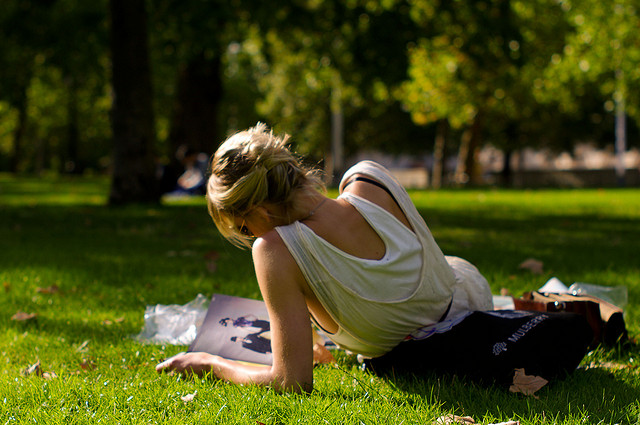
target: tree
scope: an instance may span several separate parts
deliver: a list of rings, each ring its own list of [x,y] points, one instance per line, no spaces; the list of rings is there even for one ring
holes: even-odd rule
[[[113,205],[141,202],[158,202],[160,197],[156,176],[154,115],[152,104],[152,88],[147,35],[145,0],[110,0],[112,71],[112,80],[114,95],[112,110],[112,122],[114,147],[112,179],[109,199],[109,203]]]
[[[467,175],[473,183],[478,182],[479,171],[476,167],[475,154],[481,145],[488,124],[525,120],[533,114],[536,102],[531,93],[533,71],[545,53],[557,43],[543,35],[557,22],[558,7],[545,0],[533,3],[510,0],[490,1],[476,0],[472,1],[454,1],[437,5],[427,1],[415,1],[412,7],[412,18],[428,29],[428,35],[418,40],[409,52],[409,79],[396,94],[410,110],[416,123],[424,125],[441,120],[447,120],[452,129],[462,131],[457,172],[457,181],[465,181]],[[545,25],[540,27],[538,11],[546,5]]]
[[[326,173],[338,175],[342,170],[326,165],[337,162],[331,147],[332,132],[332,124],[343,122],[344,152],[348,154],[361,149],[382,149],[392,154],[406,148],[417,153],[427,150],[424,141],[429,131],[413,125],[409,115],[390,93],[405,78],[407,66],[406,46],[416,38],[418,29],[409,17],[409,1],[393,0],[384,2],[353,1],[295,2],[283,7],[267,21],[259,20],[259,36],[246,41],[243,47],[252,52],[256,71],[256,80],[264,97],[258,104],[259,111],[278,126],[279,130],[294,134],[299,149],[308,156],[325,160]],[[333,125],[336,130],[341,126]]]
[[[183,147],[199,152],[212,153],[221,134],[219,122],[219,112],[223,91],[223,76],[222,57],[225,51],[229,36],[229,23],[232,7],[226,2],[188,2],[173,0],[162,0],[150,4],[151,39],[154,62],[158,70],[156,82],[162,92],[162,85],[169,87],[169,93],[161,93],[159,109],[163,110],[167,123],[167,142],[166,147],[172,167],[180,167],[175,154],[179,147]]]
[[[605,111],[616,116],[616,141],[615,145],[618,156],[616,171],[620,183],[624,184],[625,167],[622,159],[627,146],[626,127],[626,119],[627,115],[640,122],[640,43],[640,35],[638,31],[640,24],[640,4],[635,0],[617,0],[610,2],[599,2],[592,0],[561,0],[560,3],[565,14],[565,19],[573,28],[562,51],[552,55],[545,82],[538,94],[545,99],[560,99],[565,104],[575,108],[575,96],[590,87],[596,87],[606,99],[603,106]]]
[[[273,11],[272,5],[254,0],[187,2],[176,0],[161,0],[150,3],[150,14],[152,57],[155,68],[155,85],[158,89],[157,108],[160,113],[160,139],[167,175],[177,175],[184,168],[177,153],[187,150],[211,154],[227,132],[247,127],[256,123],[255,103],[258,96],[248,62],[235,54],[238,46],[247,38],[252,22]]]
[[[108,46],[106,34],[106,1],[84,2],[77,0],[6,0],[0,13],[0,97],[7,105],[13,134],[10,150],[5,144],[2,150],[11,153],[13,171],[37,171],[48,168],[58,171],[80,172],[89,161],[96,164],[109,147],[106,141],[109,137],[106,103],[107,83],[105,65]]]
[[[27,129],[28,119],[28,91],[36,64],[35,60],[43,50],[47,41],[46,24],[48,14],[54,2],[53,0],[4,1],[0,14],[0,97],[16,110],[17,119],[16,124],[13,128],[10,170],[15,173],[20,170],[24,149],[24,137]]]
[[[81,174],[92,160],[96,162],[110,137],[110,132],[105,119],[104,102],[108,88],[106,66],[109,46],[107,28],[107,0],[99,0],[88,2],[80,0],[57,0],[49,15],[49,27],[52,41],[48,47],[49,55],[47,65],[60,71],[60,89],[65,93],[57,103],[64,105],[65,120],[59,124],[64,127],[64,140],[58,148],[61,172]],[[93,153],[99,153],[97,159]]]

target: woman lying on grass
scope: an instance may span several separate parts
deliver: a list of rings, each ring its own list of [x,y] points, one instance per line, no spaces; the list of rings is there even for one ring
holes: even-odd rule
[[[236,246],[251,247],[257,280],[270,317],[273,366],[254,366],[239,363],[210,354],[197,352],[178,355],[158,365],[157,370],[201,374],[209,371],[218,378],[237,383],[253,383],[285,390],[308,391],[312,389],[314,356],[310,318],[339,346],[364,357],[375,371],[406,370],[407,363],[415,363],[415,372],[435,370],[461,351],[455,342],[436,339],[443,329],[433,332],[439,325],[455,329],[473,311],[491,310],[492,300],[489,285],[474,266],[461,258],[444,256],[406,192],[387,170],[372,161],[361,162],[350,169],[340,182],[338,199],[326,198],[322,180],[316,171],[306,168],[286,146],[287,137],[278,137],[260,124],[253,128],[236,134],[225,141],[212,158],[207,197],[209,211],[219,231]],[[472,364],[470,359],[459,359],[461,363]],[[416,338],[432,334],[423,341]],[[478,357],[467,347],[472,358]]]

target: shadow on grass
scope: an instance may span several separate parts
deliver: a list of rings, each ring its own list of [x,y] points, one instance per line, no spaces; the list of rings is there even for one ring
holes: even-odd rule
[[[117,343],[128,338],[132,338],[141,331],[143,323],[143,312],[130,309],[120,309],[118,317],[102,313],[92,313],[93,317],[87,315],[86,310],[78,308],[73,310],[68,308],[64,315],[54,312],[39,312],[36,318],[23,322],[10,322],[6,325],[21,334],[36,334],[45,339],[53,340],[62,338],[70,344],[81,343],[88,340],[100,344]]]
[[[475,217],[463,211],[431,212],[422,212],[431,216],[429,223],[432,231],[445,252],[462,256],[471,257],[486,267],[499,267],[508,263],[513,268],[513,262],[532,256],[539,258],[559,271],[579,270],[583,273],[613,267],[638,268],[636,253],[640,251],[640,221],[634,218],[614,217],[595,214],[565,215],[531,215],[516,211],[512,214],[496,212],[490,215]]]
[[[82,274],[104,276],[105,268],[131,275],[130,284],[139,285],[156,269],[169,274],[183,273],[188,276],[194,271],[185,266],[191,261],[176,261],[168,257],[171,252],[176,256],[203,255],[212,249],[225,255],[223,263],[239,258],[245,261],[250,257],[222,240],[208,216],[204,206],[174,206],[167,207],[147,207],[111,208],[95,206],[74,206],[0,207],[0,221],[7,224],[0,231],[1,267],[13,269],[28,269],[34,266],[78,271]],[[529,215],[520,211],[513,212],[501,211],[474,216],[465,211],[424,211],[436,239],[446,254],[467,258],[489,276],[507,271],[516,274],[519,263],[532,256],[544,262],[546,272],[572,279],[612,269],[623,275],[628,270],[638,270],[637,254],[640,250],[640,221],[616,217],[603,217],[599,215]],[[252,267],[247,261],[243,268]],[[617,282],[592,282],[606,284]]]
[[[203,207],[147,207],[113,208],[89,206],[46,206],[42,207],[0,207],[0,221],[9,224],[0,230],[0,249],[3,253],[0,266],[14,287],[31,275],[39,275],[41,286],[55,284],[67,290],[76,288],[79,295],[85,292],[108,298],[112,297],[114,290],[155,295],[159,302],[171,302],[190,301],[200,290],[209,293],[216,289],[225,289],[225,282],[237,282],[248,277],[252,270],[249,253],[238,250],[220,237]],[[245,288],[238,284],[235,290],[242,293]]]
[[[589,423],[625,423],[628,419],[629,407],[638,401],[638,385],[631,385],[628,379],[622,379],[606,369],[578,370],[564,380],[549,383],[533,396],[510,392],[507,387],[477,384],[455,376],[431,376],[424,379],[402,376],[388,379],[401,391],[427,399],[429,403],[440,405],[444,411],[453,411],[460,415],[470,416],[476,419],[490,416],[501,421],[514,420],[525,418],[553,419],[557,422],[578,417],[589,418]]]

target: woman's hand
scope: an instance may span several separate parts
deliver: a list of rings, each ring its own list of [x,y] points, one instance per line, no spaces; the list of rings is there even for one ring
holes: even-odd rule
[[[158,364],[156,367],[156,372],[166,372],[175,371],[182,374],[193,374],[201,376],[207,372],[212,372],[217,357],[208,353],[202,352],[189,352],[191,353],[182,352]]]
[[[319,364],[332,363],[336,363],[334,356],[331,353],[324,345],[320,343],[314,343],[313,350],[313,359],[314,365]]]

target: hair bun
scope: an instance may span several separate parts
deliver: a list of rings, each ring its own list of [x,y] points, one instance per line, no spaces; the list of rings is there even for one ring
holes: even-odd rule
[[[286,215],[285,220],[296,207],[296,199],[299,192],[311,189],[324,189],[324,185],[320,177],[312,170],[305,167],[297,156],[292,153],[286,145],[287,135],[280,137],[275,135],[261,122],[254,127],[231,136],[218,148],[212,160],[211,171],[207,191],[207,201],[210,213],[216,225],[223,235],[237,245],[249,246],[249,241],[239,233],[233,224],[234,217],[242,216],[256,206],[265,203],[279,205]]]

